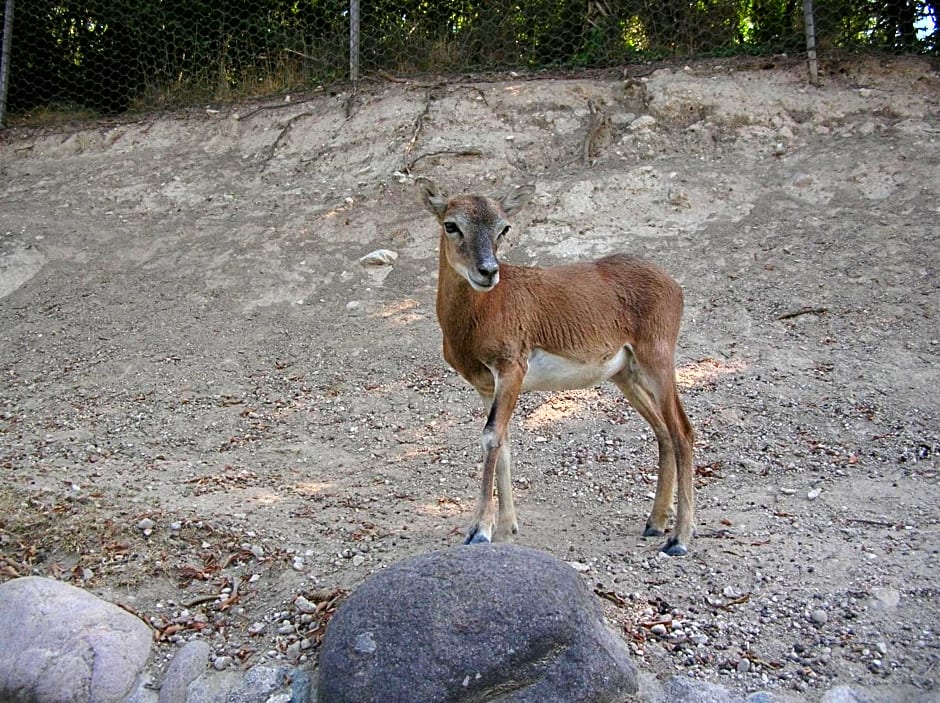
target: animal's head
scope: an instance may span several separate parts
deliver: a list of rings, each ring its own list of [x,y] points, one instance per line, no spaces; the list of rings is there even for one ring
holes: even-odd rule
[[[457,196],[451,199],[432,181],[422,178],[417,181],[421,200],[437,218],[443,230],[442,244],[443,252],[449,265],[469,282],[473,289],[480,292],[492,290],[499,283],[499,265],[497,253],[500,242],[510,229],[508,218],[521,210],[536,191],[533,185],[520,186],[497,198],[469,195]]]

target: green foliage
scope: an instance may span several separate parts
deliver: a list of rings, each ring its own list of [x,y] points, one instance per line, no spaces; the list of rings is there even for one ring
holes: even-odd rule
[[[348,64],[349,17],[347,0],[34,0],[17,2],[8,106],[12,114],[50,105],[68,105],[103,113],[226,100],[304,90],[345,77]],[[612,66],[648,58],[729,55],[802,50],[804,42],[803,0],[441,0],[362,0],[360,64],[364,72],[439,73],[519,68]],[[937,53],[937,3],[920,0],[815,0],[815,16],[819,48],[866,46],[904,52]]]

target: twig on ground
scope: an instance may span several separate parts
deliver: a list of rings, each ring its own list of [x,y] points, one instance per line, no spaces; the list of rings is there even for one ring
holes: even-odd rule
[[[778,320],[786,320],[796,318],[796,317],[808,314],[814,314],[821,315],[829,312],[828,308],[822,307],[805,307],[798,310],[785,313],[777,317]]]
[[[426,95],[425,104],[423,109],[420,114],[416,117],[414,124],[414,129],[412,137],[405,148],[405,156],[409,156],[414,149],[420,136],[426,118],[429,113],[432,98],[430,90]]]
[[[313,115],[311,112],[302,112],[289,118],[272,144],[268,147],[265,161],[273,157],[281,141],[290,131],[294,122],[300,118]]]
[[[452,150],[447,149],[430,152],[419,155],[410,161],[405,167],[404,171],[407,173],[414,167],[416,163],[422,159],[442,155],[469,156],[481,156],[483,152],[479,149],[474,147]]]
[[[893,523],[885,521],[861,518],[846,518],[847,522],[857,523],[862,524],[881,527],[897,527],[897,523]]]
[[[239,121],[244,121],[262,111],[286,108],[302,104],[313,100],[317,95],[297,100],[286,101],[281,103],[258,106],[244,115],[236,115],[235,118]]]
[[[188,609],[200,605],[218,600],[220,594],[209,594],[197,597],[189,601],[183,603],[183,606]]]
[[[628,602],[624,598],[614,591],[610,590],[606,591],[599,588],[594,589],[595,594],[611,602],[617,606],[622,608],[627,606]]]

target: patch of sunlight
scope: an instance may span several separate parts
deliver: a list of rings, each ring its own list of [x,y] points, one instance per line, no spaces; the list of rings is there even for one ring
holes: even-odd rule
[[[552,394],[532,412],[525,419],[522,424],[525,429],[531,431],[537,431],[563,421],[571,417],[581,414],[592,404],[596,403],[599,399],[599,393],[592,389],[586,389]]]
[[[416,511],[423,515],[435,517],[449,517],[459,515],[465,511],[464,507],[460,499],[446,496],[437,499],[435,502],[427,503],[417,506]]]
[[[314,481],[303,481],[293,485],[292,488],[294,492],[302,496],[313,496],[326,493],[333,487],[333,483]]]
[[[270,506],[281,502],[285,499],[276,493],[260,490],[255,490],[249,489],[252,494],[244,499],[247,504],[254,506]]]
[[[740,360],[730,360],[726,361],[715,359],[711,357],[706,357],[680,366],[676,371],[677,385],[681,388],[689,389],[715,382],[720,376],[737,373],[747,368],[746,363]]]
[[[405,299],[400,301],[396,301],[383,306],[375,312],[370,314],[369,317],[387,319],[392,326],[402,326],[413,323],[424,318],[424,314],[414,311],[421,306],[420,302],[414,299]]]

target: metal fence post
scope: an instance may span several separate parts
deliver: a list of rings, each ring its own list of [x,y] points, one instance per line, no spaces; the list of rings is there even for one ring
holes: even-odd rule
[[[804,22],[809,76],[809,80],[812,85],[819,85],[816,49],[816,36],[812,0],[803,0]]]
[[[349,8],[350,28],[349,60],[350,64],[350,79],[355,84],[359,79],[359,61],[360,39],[360,13],[359,0],[350,0]]]
[[[9,80],[10,62],[12,38],[12,26],[13,20],[14,0],[6,0],[4,19],[4,26],[2,42],[2,52],[0,52],[0,128],[4,127],[5,123],[7,99]]]

